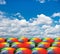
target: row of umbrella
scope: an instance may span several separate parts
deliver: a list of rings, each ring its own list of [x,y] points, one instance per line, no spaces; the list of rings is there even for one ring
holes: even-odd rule
[[[10,42],[8,43],[17,42],[23,42],[21,43],[26,42],[31,42],[29,41],[37,43],[44,41],[42,42],[50,42],[51,43],[55,41],[56,42],[60,42],[60,37],[54,38],[55,39],[49,38],[41,38],[43,39],[39,38],[34,37],[36,38],[29,38],[31,39],[24,37],[19,38],[15,38],[11,37],[13,38],[5,38],[7,39],[3,38],[0,38],[0,43],[3,42]]]
[[[33,48],[32,50],[28,48],[17,48],[17,49],[9,47],[8,47],[1,49],[1,50],[0,54],[60,54],[60,48],[58,47],[49,47],[48,49],[40,48]]]
[[[20,38],[5,38],[7,39],[3,38],[0,38],[0,54],[60,54],[60,38],[53,38],[55,39],[49,38],[41,38],[43,39],[37,38],[29,38],[31,39],[24,37]]]
[[[14,42],[11,44],[7,42],[4,42],[0,43],[0,48],[8,47],[17,48],[27,48],[31,49],[36,47],[48,49],[47,48],[51,47],[49,46],[56,47],[60,47],[60,42],[54,42],[51,44],[48,42],[41,42],[38,44],[33,43],[35,42],[28,42],[22,43],[18,42]]]

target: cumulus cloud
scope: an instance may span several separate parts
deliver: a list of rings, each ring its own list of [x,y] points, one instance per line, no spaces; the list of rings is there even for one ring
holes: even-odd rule
[[[39,15],[37,15],[37,23],[40,24],[51,24],[52,23],[52,19],[49,17],[43,14]]]
[[[25,20],[27,19],[22,19],[20,20],[16,18],[12,20],[11,18],[4,15],[4,12],[1,12],[0,15],[0,36],[3,37],[18,37],[22,36],[31,37],[41,37],[39,38],[46,37],[58,37],[60,34],[60,25],[58,25],[52,26],[53,22],[53,21],[50,17],[43,14],[37,15],[37,19],[36,17],[33,21],[32,19],[32,22],[28,21]]]
[[[48,37],[59,37],[60,35],[60,25],[55,25],[54,27],[52,26],[45,30],[45,34],[44,35]]]
[[[0,0],[0,5],[2,5],[6,4],[6,1],[4,0]]]
[[[60,12],[56,13],[55,13],[51,16],[54,17],[58,17],[56,16],[60,17]]]
[[[43,14],[37,15],[37,18],[33,19],[29,19],[33,22],[30,24],[35,25],[39,25],[40,23],[40,25],[44,24],[48,24],[46,25],[51,24],[53,23],[51,22],[53,22],[51,18]]]

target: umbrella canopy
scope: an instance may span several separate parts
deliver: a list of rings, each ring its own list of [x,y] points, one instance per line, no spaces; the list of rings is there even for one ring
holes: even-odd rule
[[[25,42],[24,45],[25,48],[30,48],[31,49],[35,47],[35,43],[33,42]]]
[[[32,54],[47,54],[47,50],[43,48],[33,48],[32,50]]]
[[[54,39],[56,43],[57,42],[60,42],[60,37],[58,37]]]
[[[0,38],[0,43],[3,42],[5,42],[6,39],[4,38]]]
[[[60,48],[58,47],[50,47],[47,49],[48,53],[49,54],[60,54]]]
[[[11,45],[7,42],[4,42],[0,43],[0,48],[9,47]]]
[[[19,48],[17,49],[15,54],[32,54],[32,51],[30,49],[26,48]]]
[[[25,37],[20,37],[22,38],[18,38],[19,42],[28,42],[29,39]]]
[[[53,43],[55,41],[51,38],[43,38],[42,41],[45,42]]]
[[[18,42],[18,39],[16,38],[7,38],[7,42],[11,43],[16,42]]]
[[[7,47],[2,49],[1,50],[1,54],[14,54],[15,48]]]
[[[39,38],[31,38],[30,41],[37,43],[41,42],[42,40]]]
[[[54,42],[53,41],[52,46],[59,47],[60,47],[60,42]]]
[[[47,48],[50,47],[51,44],[48,42],[40,42],[37,47],[43,48]]]

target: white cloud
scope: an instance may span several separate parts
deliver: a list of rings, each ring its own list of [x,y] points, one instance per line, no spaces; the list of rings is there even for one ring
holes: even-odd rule
[[[56,25],[55,27],[51,27],[45,31],[48,33],[58,33],[60,30],[60,25]]]
[[[44,29],[48,29],[52,27],[49,25],[43,25],[42,28]]]
[[[55,12],[52,16],[52,17],[56,17],[56,16],[60,17],[60,12],[56,13]]]
[[[17,12],[17,13],[13,15],[16,16],[21,19],[25,19],[24,18],[21,14],[22,13]]]
[[[44,24],[48,24],[46,25],[51,24],[52,24],[53,20],[49,17],[43,14],[37,15],[37,18],[33,19],[35,18],[29,19],[33,22],[29,24],[34,25],[39,25],[40,23],[40,25]]]
[[[45,0],[35,0],[38,1],[41,3],[45,3]]]
[[[43,35],[48,36],[54,38],[55,37],[59,37],[60,35],[60,25],[57,25],[53,27],[52,26],[45,30],[45,34]]]
[[[38,1],[41,3],[51,2],[50,1],[52,2],[53,1],[57,2],[59,0],[35,0]]]
[[[6,4],[6,1],[4,0],[0,0],[0,5]]]
[[[40,24],[51,24],[52,23],[52,19],[49,17],[43,14],[39,15],[37,15],[38,19],[37,17],[37,23]]]
[[[26,19],[20,19],[22,20],[16,19],[18,18],[11,20],[13,19],[7,18],[8,17],[4,15],[2,11],[1,13],[3,14],[0,14],[0,36],[5,37],[17,37],[21,36],[32,37],[58,37],[60,34],[60,25],[55,25],[53,28],[52,23],[53,20],[49,17],[43,14],[37,15],[37,19],[36,17],[34,20],[33,19],[31,24],[30,22],[25,20]],[[41,25],[43,26],[40,26]]]

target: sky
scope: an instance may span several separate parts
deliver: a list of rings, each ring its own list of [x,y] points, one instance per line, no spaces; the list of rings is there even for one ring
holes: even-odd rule
[[[51,37],[55,38],[56,37],[60,37],[60,0],[0,0],[0,36],[3,37],[19,37],[23,36],[30,37],[41,37],[39,38],[47,37]]]

